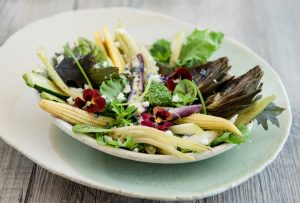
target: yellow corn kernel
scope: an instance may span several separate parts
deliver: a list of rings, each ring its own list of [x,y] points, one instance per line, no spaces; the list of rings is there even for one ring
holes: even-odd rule
[[[60,103],[43,99],[41,100],[40,101],[39,106],[46,111],[54,116],[59,118],[72,124],[85,124],[98,127],[103,127],[110,123],[114,121],[114,119],[109,117],[100,116],[96,117],[96,115],[85,111],[67,104]]]
[[[223,118],[214,116],[196,113],[189,116],[181,118],[175,121],[174,122],[174,123],[179,124],[188,123],[192,123],[196,124],[203,129],[214,130],[224,130],[229,131],[240,136],[242,136],[242,135],[238,128],[231,122],[230,121]]]

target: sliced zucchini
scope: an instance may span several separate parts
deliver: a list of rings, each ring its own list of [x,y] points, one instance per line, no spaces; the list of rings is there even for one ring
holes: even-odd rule
[[[68,98],[68,95],[62,91],[59,87],[55,85],[52,81],[40,74],[31,72],[28,72],[23,75],[23,78],[28,86],[34,88],[40,92],[46,92],[56,96],[62,99],[64,99]]]
[[[63,100],[58,97],[53,95],[46,92],[43,92],[40,94],[41,98],[48,100],[57,102],[61,103],[65,103],[67,102]]]

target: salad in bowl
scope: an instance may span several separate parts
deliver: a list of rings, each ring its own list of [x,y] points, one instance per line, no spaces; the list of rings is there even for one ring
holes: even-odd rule
[[[250,68],[248,72],[238,76],[230,74],[230,60],[225,56],[213,61],[208,60],[212,54],[221,46],[224,35],[220,32],[196,29],[190,33],[178,32],[173,39],[159,39],[149,46],[138,43],[133,39],[123,26],[119,24],[113,35],[105,25],[101,32],[95,32],[93,41],[80,36],[74,43],[67,43],[49,59],[42,49],[37,54],[43,64],[43,68],[37,68],[24,74],[23,77],[27,85],[37,90],[40,96],[39,106],[53,116],[71,125],[72,133],[87,137],[93,140],[100,146],[110,147],[125,153],[129,152],[155,156],[172,156],[184,160],[194,160],[197,154],[207,153],[222,145],[231,146],[248,141],[251,129],[251,124],[255,119],[266,131],[270,123],[280,127],[277,117],[284,109],[273,104],[276,95],[260,96],[263,86],[261,80],[263,73],[259,65]]]

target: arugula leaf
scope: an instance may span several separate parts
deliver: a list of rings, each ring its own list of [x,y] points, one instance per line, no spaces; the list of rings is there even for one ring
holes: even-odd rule
[[[160,39],[156,41],[155,41],[150,50],[150,52],[153,57],[156,61],[164,63],[168,63],[170,59],[171,53],[171,43],[165,39]]]
[[[123,78],[105,80],[101,85],[100,88],[100,93],[106,97],[106,101],[109,103],[113,101],[117,100],[118,95],[123,91],[125,87],[129,82],[127,79],[122,77]]]
[[[135,106],[131,105],[126,108],[125,109],[123,105],[119,105],[119,103],[117,102],[112,102],[110,105],[111,111],[113,111],[116,115],[116,125],[119,126],[126,126],[132,124],[131,118],[135,115],[134,113],[136,112],[137,108]]]
[[[176,95],[180,98],[179,102],[175,102],[181,105],[189,105],[193,103],[196,100],[197,96],[197,89],[196,89],[194,84],[192,81],[185,79],[183,80],[181,80],[176,86],[173,93],[174,97]]]
[[[182,66],[193,67],[196,65],[200,64],[205,63],[210,56],[218,49],[221,43],[224,36],[224,34],[220,32],[214,32],[212,31],[195,29],[187,38],[186,42],[182,47],[178,63],[178,65]]]
[[[234,134],[230,132],[225,132],[220,136],[215,139],[210,145],[213,147],[221,144],[224,143],[240,144],[245,142],[249,139],[250,131],[248,127],[244,125],[243,125],[239,127],[239,129],[243,136],[239,136]]]
[[[124,142],[123,142],[119,139],[114,139],[108,136],[106,136],[102,133],[96,133],[96,139],[97,143],[98,143],[102,145],[109,145],[118,148],[123,148],[133,150],[133,149],[138,148],[138,144],[137,144],[132,141],[132,137],[128,136]]]
[[[268,130],[268,119],[274,126],[275,124],[278,128],[280,126],[279,122],[277,118],[277,116],[281,114],[285,109],[277,106],[272,102],[256,117],[258,124],[259,125],[261,124],[265,130]]]

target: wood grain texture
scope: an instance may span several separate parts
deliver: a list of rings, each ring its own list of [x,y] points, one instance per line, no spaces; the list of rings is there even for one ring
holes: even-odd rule
[[[283,150],[274,162],[261,173],[250,179],[239,186],[218,195],[196,201],[200,203],[225,202],[241,203],[252,202],[300,202],[300,165],[299,161],[300,153],[300,106],[300,95],[299,91],[300,83],[300,63],[298,57],[300,53],[300,42],[299,38],[300,28],[300,5],[298,0],[266,0],[262,1],[258,0],[249,1],[231,0],[224,1],[220,0],[207,1],[203,0],[154,0],[150,1],[134,0],[94,0],[90,1],[78,0],[61,1],[57,0],[45,1],[29,0],[25,1],[19,0],[0,0],[0,45],[13,33],[34,20],[66,10],[115,6],[126,6],[149,10],[168,14],[200,26],[222,31],[226,34],[244,43],[264,58],[274,67],[281,77],[287,89],[291,102],[293,114],[293,124],[289,138]],[[157,201],[135,199],[108,193],[80,185],[53,174],[39,167],[0,140],[0,202],[137,202],[155,202]]]

